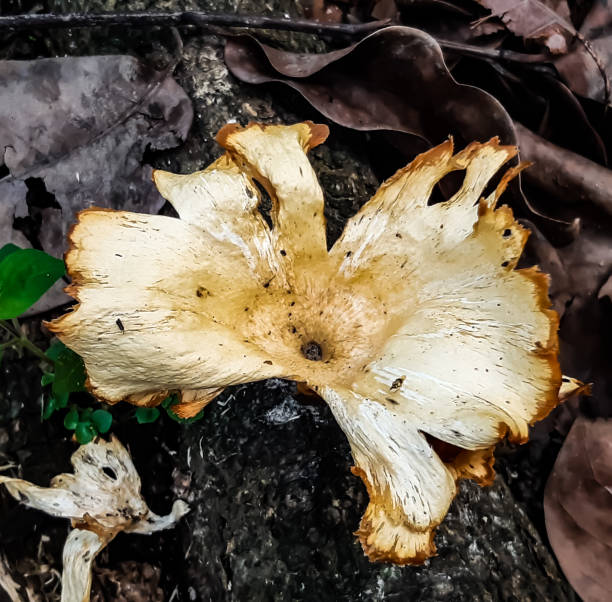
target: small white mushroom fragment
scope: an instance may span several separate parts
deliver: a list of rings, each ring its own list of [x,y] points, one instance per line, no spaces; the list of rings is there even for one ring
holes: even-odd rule
[[[484,485],[493,480],[493,446],[505,436],[515,442],[527,441],[529,425],[546,416],[559,402],[558,315],[549,308],[548,277],[536,268],[515,269],[528,235],[507,206],[496,207],[501,194],[522,166],[509,168],[492,194],[482,196],[490,180],[518,151],[494,139],[454,152],[452,139],[432,149],[392,176],[347,224],[339,240],[327,250],[323,194],[306,152],[326,139],[327,127],[306,122],[289,126],[227,125],[216,136],[227,152],[205,170],[183,176],[155,170],[154,179],[162,195],[176,208],[179,218],[93,209],[83,211],[71,233],[66,263],[73,283],[67,291],[79,301],[74,310],[48,325],[63,342],[84,357],[91,393],[111,403],[125,400],[138,405],[157,405],[172,391],[182,398],[176,414],[192,416],[227,386],[275,377],[291,379],[323,396],[348,438],[356,465],[353,471],[365,481],[371,500],[357,533],[370,559],[417,565],[436,552],[432,537],[457,491],[456,480],[469,477]],[[463,170],[464,180],[450,200],[430,205],[430,193],[447,174]],[[263,187],[272,201],[271,228],[258,210]],[[563,397],[582,384],[568,381]]]
[[[175,501],[170,515],[160,516],[151,512],[140,493],[141,481],[128,452],[114,436],[109,442],[99,438],[88,444],[80,447],[71,458],[75,474],[61,474],[53,478],[48,488],[38,486],[21,479],[0,476],[0,481],[14,498],[28,506],[58,517],[71,519],[73,528],[66,541],[63,553],[62,602],[81,602],[89,600],[92,577],[91,570],[96,555],[121,531],[132,533],[148,534],[171,527],[190,510],[184,501]]]

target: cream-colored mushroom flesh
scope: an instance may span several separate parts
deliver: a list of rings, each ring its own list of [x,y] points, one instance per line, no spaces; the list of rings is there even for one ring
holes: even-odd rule
[[[153,177],[161,193],[176,208],[179,218],[92,209],[82,212],[70,235],[71,247],[66,259],[73,284],[68,290],[79,302],[75,310],[53,322],[50,328],[85,360],[90,390],[101,399],[154,405],[170,392],[181,392],[184,416],[197,411],[226,386],[274,377],[293,379],[310,387],[327,401],[350,442],[357,474],[365,481],[371,500],[357,533],[370,559],[415,564],[434,554],[433,531],[446,514],[459,478],[473,478],[484,484],[492,480],[492,448],[506,433],[512,441],[526,441],[530,424],[546,415],[557,403],[561,377],[557,357],[557,316],[549,307],[547,277],[535,268],[515,269],[529,233],[516,222],[508,206],[497,207],[499,196],[518,168],[509,169],[494,193],[483,199],[483,191],[496,172],[517,153],[515,147],[501,146],[496,139],[472,144],[455,155],[450,140],[421,155],[383,184],[373,198],[349,221],[340,239],[327,251],[323,194],[305,153],[327,136],[327,127],[304,123],[290,126],[225,126],[216,138],[227,152],[205,170],[184,176],[156,170]],[[450,171],[464,171],[463,185],[447,202],[427,205],[434,186]],[[272,200],[270,227],[259,211],[262,187]]]

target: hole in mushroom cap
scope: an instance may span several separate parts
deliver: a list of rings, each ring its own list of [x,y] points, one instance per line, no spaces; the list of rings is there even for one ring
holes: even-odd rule
[[[428,200],[428,206],[434,205],[440,202],[448,201],[461,187],[467,170],[462,169],[448,173],[439,180],[433,190]]]
[[[257,209],[259,213],[265,221],[270,229],[273,229],[273,224],[271,216],[271,213],[273,205],[272,199],[262,184],[258,180],[253,180],[254,185],[256,186],[259,192],[260,196],[260,200],[258,204]]]
[[[301,347],[301,351],[304,357],[309,360],[314,361],[318,361],[322,360],[323,354],[321,346],[315,341],[311,341],[306,343]]]
[[[108,466],[104,466],[102,469],[105,474],[110,478],[113,480],[117,480],[117,476],[114,470]]]

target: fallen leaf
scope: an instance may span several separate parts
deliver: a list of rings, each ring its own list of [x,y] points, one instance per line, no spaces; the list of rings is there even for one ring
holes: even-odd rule
[[[91,570],[95,556],[121,531],[132,533],[148,534],[171,527],[189,511],[188,506],[182,501],[175,502],[169,515],[160,516],[150,511],[140,493],[140,479],[128,452],[114,436],[108,443],[99,437],[94,442],[81,446],[71,458],[75,474],[61,474],[55,477],[48,488],[40,487],[21,479],[0,476],[0,481],[14,498],[28,506],[58,517],[69,518],[74,528],[68,536],[63,552],[62,601],[88,601],[92,581]]]
[[[375,32],[352,46],[324,54],[302,54],[282,51],[263,44],[248,35],[229,39],[226,45],[225,58],[232,73],[241,80],[251,83],[282,82],[294,88],[324,115],[338,124],[358,130],[389,130],[414,135],[426,144],[417,150],[424,150],[452,135],[461,147],[473,140],[484,141],[498,135],[503,144],[516,144],[516,137],[511,119],[502,106],[494,97],[477,88],[457,83],[447,69],[440,48],[434,38],[420,30],[408,27],[394,26]]]
[[[610,570],[612,563],[612,420],[599,419],[593,422],[581,416],[575,422],[559,454],[545,490],[544,507],[547,532],[553,549],[568,580],[585,602],[606,602],[612,598],[612,582]]]
[[[561,316],[560,329],[561,363],[563,372],[578,378],[582,381],[593,383],[593,396],[588,402],[590,411],[597,416],[612,416],[612,375],[609,368],[612,358],[612,342],[609,337],[601,335],[609,328],[611,304],[607,298],[605,285],[612,270],[612,236],[608,220],[597,214],[593,216],[587,213],[580,221],[580,227],[570,243],[553,245],[533,223],[529,223],[532,234],[526,245],[527,263],[536,263],[552,275],[550,295],[553,306]]]
[[[574,93],[606,104],[610,104],[610,78],[612,74],[612,12],[606,0],[595,0],[578,33],[571,22],[570,12],[566,0],[476,0],[483,6],[491,10],[491,15],[500,17],[510,32],[528,41],[534,41],[545,46],[552,55],[558,55],[553,64]]]
[[[0,62],[0,135],[3,145],[1,160],[11,173],[0,182],[2,192],[10,191],[8,206],[0,217],[1,244],[20,236],[11,233],[16,210],[24,212],[26,187],[31,178],[41,178],[47,191],[55,196],[55,202],[41,209],[43,225],[39,237],[44,251],[59,257],[65,250],[66,234],[78,211],[92,205],[156,213],[164,202],[151,181],[151,168],[140,163],[146,148],[159,149],[176,146],[186,135],[192,121],[192,106],[186,94],[166,72],[157,72],[130,56],[91,56]]]
[[[602,103],[610,104],[610,79],[612,75],[612,12],[608,0],[595,0],[590,11],[586,17],[580,30],[581,39],[575,40],[568,54],[555,61],[555,66],[572,90],[578,94]]]
[[[553,54],[563,54],[567,52],[568,45],[575,36],[576,32],[570,20],[570,12],[566,0],[476,0],[483,6],[491,11],[491,15],[499,17],[511,32],[527,40],[533,40],[543,44]]]

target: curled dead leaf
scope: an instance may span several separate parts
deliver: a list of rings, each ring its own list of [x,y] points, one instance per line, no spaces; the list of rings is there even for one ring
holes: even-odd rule
[[[581,27],[578,38],[574,42],[569,52],[555,61],[556,68],[574,92],[583,96],[609,105],[611,99],[610,80],[612,76],[612,13],[609,4],[606,0],[595,0]]]
[[[536,41],[542,44],[553,54],[563,54],[567,52],[569,43],[574,39],[576,32],[570,20],[570,12],[566,0],[476,0],[483,6],[491,11],[491,15],[500,18],[512,33],[523,38]]]
[[[562,447],[546,486],[544,505],[547,532],[553,549],[566,576],[574,588],[585,602],[606,602],[612,597],[612,580],[609,573],[612,562],[612,420],[599,419],[594,422],[580,416],[574,423]]]
[[[497,135],[504,144],[517,144],[511,119],[502,106],[494,97],[477,88],[457,83],[446,67],[441,50],[434,38],[422,31],[410,27],[394,26],[375,32],[352,46],[324,54],[302,54],[283,51],[266,45],[249,36],[237,36],[226,41],[225,59],[230,71],[241,80],[251,83],[282,82],[295,89],[326,117],[341,125],[359,130],[386,130],[403,132],[418,137],[427,144],[419,149],[424,150],[452,135],[460,146],[475,140],[487,140]]]

